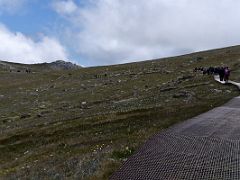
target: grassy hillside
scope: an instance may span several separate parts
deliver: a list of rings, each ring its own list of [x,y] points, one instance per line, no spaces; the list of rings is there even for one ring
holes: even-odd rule
[[[240,46],[157,60],[111,66],[86,68],[68,71],[38,71],[29,74],[25,73],[12,72],[0,67],[0,179],[8,178],[55,179],[69,178],[74,179],[107,179],[121,164],[130,155],[144,142],[155,133],[174,124],[190,118],[224,103],[239,94],[238,88],[230,85],[223,86],[215,82],[211,76],[204,76],[200,73],[193,72],[194,67],[202,67],[228,65],[232,70],[231,79],[235,80],[240,82]],[[34,65],[29,65],[32,69]]]

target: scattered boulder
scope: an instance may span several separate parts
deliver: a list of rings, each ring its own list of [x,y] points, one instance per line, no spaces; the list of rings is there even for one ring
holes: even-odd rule
[[[177,78],[178,81],[182,81],[194,78],[194,76],[192,75],[183,75],[185,76],[181,76]]]
[[[43,116],[40,112],[39,114],[35,115],[39,118],[43,117]]]
[[[24,119],[29,118],[32,116],[29,114],[22,114],[21,116],[20,114],[20,119]]]
[[[165,70],[164,69],[164,73],[167,74],[173,73],[173,71]]]
[[[217,89],[213,89],[212,92],[221,93],[222,93],[222,90]]]
[[[80,104],[85,105],[87,104],[87,102],[83,102]]]
[[[40,105],[39,108],[42,109],[46,109],[46,105],[42,104],[44,105]]]
[[[191,98],[196,94],[193,92],[186,91],[182,90],[184,91],[179,91],[179,92],[174,94],[173,97],[174,98]]]
[[[169,88],[164,88],[160,89],[160,92],[165,92],[170,91],[176,89],[175,87],[167,87]]]
[[[198,61],[201,61],[205,59],[202,57],[196,57],[197,62]]]

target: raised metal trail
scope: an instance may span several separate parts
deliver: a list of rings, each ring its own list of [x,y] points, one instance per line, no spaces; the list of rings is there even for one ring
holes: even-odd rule
[[[218,75],[215,75],[214,77],[215,81],[216,81],[222,84],[231,84],[237,86],[240,90],[240,83],[235,82],[230,80],[226,83],[225,81],[220,81],[220,79]]]
[[[223,106],[211,110],[205,113],[179,124],[177,124],[157,134],[150,139],[133,155],[128,159],[118,171],[114,173],[111,179],[128,180],[126,179],[136,180],[134,179],[143,180],[153,179],[166,180],[177,180],[181,179],[198,180],[214,179],[218,180],[223,179],[233,179],[240,180],[240,95]]]

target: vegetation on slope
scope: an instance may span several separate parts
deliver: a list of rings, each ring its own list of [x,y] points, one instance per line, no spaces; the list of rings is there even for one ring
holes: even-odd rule
[[[78,70],[60,71],[37,71],[33,73],[11,72],[5,69],[0,69],[0,178],[61,179],[65,178],[76,179],[106,179],[144,142],[155,133],[174,124],[190,118],[222,104],[239,94],[238,89],[230,85],[224,86],[215,82],[212,77],[193,72],[194,67],[203,67],[227,65],[232,69],[231,79],[240,81],[240,46],[192,54],[178,57],[112,66],[84,68]]]

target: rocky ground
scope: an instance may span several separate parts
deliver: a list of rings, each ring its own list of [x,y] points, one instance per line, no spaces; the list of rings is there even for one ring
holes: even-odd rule
[[[222,104],[231,98],[239,95],[239,91],[236,87],[229,85],[224,86],[215,82],[212,76],[203,75],[199,72],[193,72],[194,67],[203,67],[227,65],[232,69],[231,79],[240,82],[240,46],[198,53],[172,58],[120,65],[100,67],[84,68],[73,70],[58,70],[44,71],[42,65],[34,66],[31,73],[11,71],[0,64],[0,167],[0,179],[14,179],[18,178],[25,179],[29,178],[36,179],[62,179],[66,178],[77,179],[106,179],[147,139],[153,134],[178,122],[185,120]],[[24,68],[20,65],[16,66],[12,65],[15,69]]]

